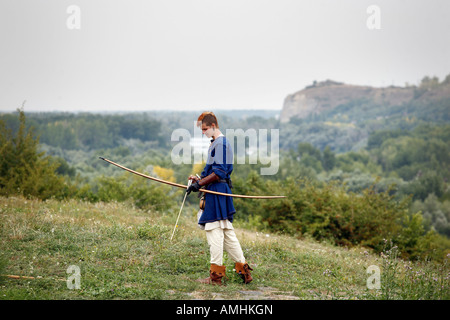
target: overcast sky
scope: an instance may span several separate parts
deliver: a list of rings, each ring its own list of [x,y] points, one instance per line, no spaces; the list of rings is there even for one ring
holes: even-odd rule
[[[436,76],[441,80],[450,72],[450,0],[307,0],[86,0],[0,0],[0,111],[16,110],[25,101],[25,111],[132,110],[153,110],[182,109],[196,110],[235,109],[281,109],[286,96],[302,89],[314,81],[330,79],[351,84],[378,86],[418,84],[425,75]],[[380,8],[379,15],[367,10],[372,4]],[[68,10],[74,4],[80,12]]]

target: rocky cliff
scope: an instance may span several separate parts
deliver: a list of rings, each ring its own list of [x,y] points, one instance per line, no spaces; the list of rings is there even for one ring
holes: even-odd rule
[[[415,87],[396,87],[376,88],[368,86],[361,86],[345,84],[344,83],[329,80],[316,83],[286,97],[284,103],[280,116],[280,122],[287,122],[292,118],[298,117],[302,119],[314,114],[319,114],[324,111],[332,109],[342,104],[345,104],[360,99],[368,99],[378,104],[381,104],[386,106],[397,105],[407,102],[414,98],[415,92]]]

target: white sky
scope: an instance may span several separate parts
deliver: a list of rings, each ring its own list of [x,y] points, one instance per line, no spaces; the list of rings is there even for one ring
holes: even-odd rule
[[[25,111],[132,110],[203,109],[281,109],[285,97],[316,81],[330,79],[351,84],[379,86],[418,84],[425,75],[443,78],[450,73],[450,0],[440,0],[219,0],[0,0],[0,111],[16,110],[26,100]],[[371,4],[380,7],[381,30],[370,30],[365,23],[370,15],[366,10]],[[66,10],[71,4],[80,7],[80,30],[71,30],[65,25],[71,15]]]

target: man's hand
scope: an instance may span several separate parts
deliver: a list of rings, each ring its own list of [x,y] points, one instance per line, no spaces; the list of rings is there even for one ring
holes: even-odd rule
[[[191,180],[192,180],[193,183],[198,181],[201,179],[199,177],[192,175],[190,175],[188,179]]]
[[[209,175],[198,180],[197,180],[190,185],[187,190],[187,194],[189,195],[191,191],[195,192],[198,192],[200,188],[206,185],[208,185],[220,179],[219,176],[217,176],[214,172]],[[191,179],[192,175],[188,178]],[[194,181],[194,179],[191,180]]]
[[[186,191],[188,196],[191,192],[198,192],[201,187],[198,182],[199,181],[196,181],[190,185],[187,189]]]

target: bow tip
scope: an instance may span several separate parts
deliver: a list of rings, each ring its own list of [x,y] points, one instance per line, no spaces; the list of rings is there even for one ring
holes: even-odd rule
[[[105,160],[105,158],[100,156],[99,159],[104,160]]]

